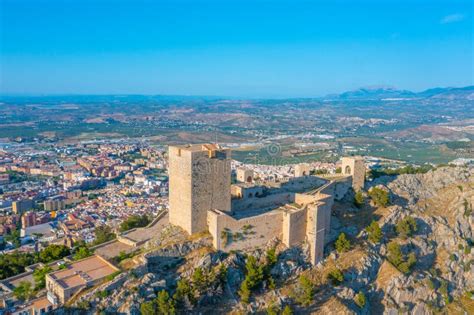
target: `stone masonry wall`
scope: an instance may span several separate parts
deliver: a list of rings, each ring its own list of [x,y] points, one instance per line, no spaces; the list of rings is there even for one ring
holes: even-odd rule
[[[272,239],[276,237],[281,239],[282,235],[282,231],[283,213],[279,211],[275,211],[251,217],[238,220],[228,215],[221,211],[211,209],[208,213],[208,221],[209,231],[213,237],[213,244],[216,249],[225,251],[249,249],[261,246],[265,244]]]
[[[307,211],[306,207],[300,210],[296,211],[288,211],[284,212],[283,216],[282,239],[282,243],[289,247],[300,244],[304,241],[306,237]]]

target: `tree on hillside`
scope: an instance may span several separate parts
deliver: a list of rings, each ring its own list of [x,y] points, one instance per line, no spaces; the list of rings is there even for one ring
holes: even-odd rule
[[[386,191],[382,189],[377,187],[374,187],[370,190],[369,190],[368,194],[372,200],[375,204],[376,205],[382,207],[386,207],[389,203],[389,193]]]
[[[314,286],[312,282],[305,276],[301,274],[298,281],[301,292],[297,295],[297,300],[301,305],[306,306],[310,305],[313,299],[314,291]]]
[[[393,240],[392,242],[388,244],[387,249],[387,257],[388,261],[394,265],[397,269],[406,274],[407,274],[411,271],[412,267],[416,264],[417,260],[416,256],[414,252],[409,253],[407,256],[404,255],[399,244]]]
[[[288,305],[286,305],[282,312],[282,315],[293,315],[293,312],[290,306]]]
[[[177,286],[174,296],[173,294],[173,299],[178,303],[177,307],[183,307],[188,304],[194,305],[196,302],[194,295],[193,289],[190,283],[187,279],[183,278],[177,282]]]
[[[206,288],[207,284],[206,277],[202,269],[203,268],[197,267],[197,269],[196,267],[192,276],[192,281],[195,288],[200,292],[201,292]]]
[[[338,285],[344,281],[344,276],[341,270],[337,268],[336,268],[331,271],[330,271],[328,275],[328,279],[334,284],[332,285]]]
[[[157,307],[156,302],[154,299],[153,301],[145,302],[140,305],[140,314],[143,315],[153,315],[157,314]]]
[[[167,315],[172,315],[176,314],[175,303],[173,299],[171,298],[166,290],[163,290],[158,293],[156,300],[158,314]]]
[[[366,303],[366,298],[365,294],[361,291],[360,290],[356,296],[355,295],[354,301],[358,307],[359,306],[360,308],[364,308],[364,307]]]
[[[240,289],[238,293],[239,293],[240,298],[243,303],[248,304],[250,300],[251,291],[249,283],[249,280],[248,282],[246,278],[242,283]]]
[[[364,205],[365,201],[364,195],[363,194],[360,190],[356,192],[354,196],[354,205],[359,208],[360,208]]]
[[[368,233],[368,238],[371,242],[375,244],[380,242],[383,236],[382,230],[381,229],[378,223],[374,220],[373,220],[370,225],[366,228],[366,232]]]
[[[398,235],[404,239],[405,239],[413,235],[417,230],[418,229],[417,224],[414,218],[409,216],[408,216],[398,222],[396,226],[396,231]]]
[[[350,249],[351,245],[350,241],[347,238],[345,234],[346,233],[341,233],[335,243],[336,250],[340,253],[348,251]]]
[[[242,302],[246,303],[250,300],[251,291],[257,287],[265,279],[266,273],[267,268],[268,268],[266,264],[259,265],[255,257],[253,256],[248,256],[246,263],[246,276],[244,280],[241,285],[239,292]],[[270,258],[267,257],[267,260],[272,260],[272,254],[270,254]]]

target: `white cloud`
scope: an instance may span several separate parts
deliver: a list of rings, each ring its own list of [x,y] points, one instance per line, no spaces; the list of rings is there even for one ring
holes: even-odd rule
[[[455,14],[451,14],[443,17],[440,21],[441,24],[445,24],[459,22],[463,20],[464,20],[465,16],[462,14],[457,13]]]

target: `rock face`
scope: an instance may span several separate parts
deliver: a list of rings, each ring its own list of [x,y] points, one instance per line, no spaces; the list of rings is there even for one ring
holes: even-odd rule
[[[393,278],[383,291],[382,303],[385,307],[385,313],[390,314],[397,312],[401,309],[406,310],[412,314],[429,314],[434,310],[439,309],[446,305],[448,300],[455,299],[474,289],[474,257],[471,248],[473,244],[474,217],[471,209],[474,202],[474,172],[473,168],[451,167],[444,167],[424,174],[408,175],[401,175],[394,179],[384,178],[373,184],[384,184],[389,190],[396,205],[389,207],[390,211],[381,221],[384,231],[389,232],[399,220],[407,216],[415,218],[418,228],[416,233],[410,239],[403,241],[404,248],[410,248],[416,253],[417,261],[414,271],[409,276],[401,275]],[[447,287],[445,291],[441,286]]]

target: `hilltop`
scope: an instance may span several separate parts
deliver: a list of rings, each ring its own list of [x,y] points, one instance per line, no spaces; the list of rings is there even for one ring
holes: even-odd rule
[[[354,205],[354,193],[335,203],[332,210],[331,242],[326,246],[324,261],[314,267],[308,264],[308,254],[306,245],[287,249],[275,240],[256,250],[224,253],[212,249],[210,236],[205,233],[189,237],[179,228],[168,226],[159,238],[148,241],[146,253],[122,261],[122,267],[128,267],[127,271],[113,281],[88,293],[74,302],[73,307],[86,307],[91,312],[102,310],[108,312],[138,314],[152,307],[151,301],[174,307],[181,312],[210,314],[218,312],[230,314],[264,312],[275,314],[286,307],[299,314],[325,314],[336,311],[341,314],[397,313],[401,310],[410,314],[430,313],[436,311],[454,313],[473,312],[474,268],[474,217],[472,207],[474,200],[474,169],[465,167],[442,167],[423,174],[411,174],[381,177],[367,184],[362,204]],[[254,273],[256,283],[246,303],[242,297],[242,283],[250,273]],[[347,237],[351,245],[341,251],[335,241],[343,232]],[[378,239],[373,237],[373,230],[366,228],[374,220],[383,232]],[[389,199],[382,203],[373,191],[387,191]],[[169,298],[163,298],[162,290],[169,292]]]

